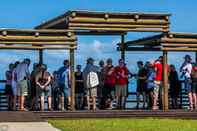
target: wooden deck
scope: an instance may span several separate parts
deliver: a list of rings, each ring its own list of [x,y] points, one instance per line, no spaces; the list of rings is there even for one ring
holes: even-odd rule
[[[197,111],[178,110],[171,110],[167,112],[159,111],[138,110],[137,110],[101,110],[97,111],[72,111],[60,112],[56,111],[50,112],[33,112],[38,115],[43,119],[76,119],[93,118],[159,118],[178,119],[197,119]]]
[[[170,119],[190,119],[197,120],[197,111],[177,110],[171,110],[167,112],[159,111],[138,110],[137,110],[101,110],[97,111],[63,111],[65,112],[58,111],[54,111],[50,112],[46,111],[39,111],[29,112],[31,111],[26,112],[22,112],[16,111],[18,112],[10,111],[11,112],[6,111],[0,112],[0,122],[41,122],[45,121],[49,119],[95,119],[93,118],[100,119],[104,119],[121,118],[134,119],[151,118]]]

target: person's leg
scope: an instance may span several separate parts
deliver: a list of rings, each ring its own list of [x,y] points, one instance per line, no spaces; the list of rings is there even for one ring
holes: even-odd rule
[[[83,108],[84,98],[84,94],[82,92],[80,100],[80,110],[84,109]]]
[[[158,101],[159,89],[159,85],[157,84],[155,84],[155,87],[153,91],[153,105],[152,109],[154,110],[158,109],[157,103]]]
[[[13,97],[13,109],[15,112],[16,108],[16,102],[17,96],[15,94]]]
[[[31,103],[30,110],[34,110],[35,108],[35,99],[36,99],[34,95],[31,101]]]
[[[137,102],[136,109],[139,109],[140,99],[140,93],[138,92],[136,92],[136,96]]]
[[[190,106],[189,105],[190,110],[193,110],[193,100],[192,91],[192,87],[191,83],[189,79],[186,79],[185,82],[185,89],[186,89],[188,93],[189,104]]]
[[[197,105],[197,102],[196,93],[192,93],[193,101],[194,108],[196,109]]]
[[[40,96],[41,109],[41,111],[44,111],[44,95]]]
[[[120,103],[121,100],[119,99],[121,99],[120,96],[120,89],[119,85],[116,85],[115,88],[116,101],[116,105],[117,109],[120,109],[121,104],[120,106],[121,101]]]
[[[87,98],[87,102],[88,110],[90,110],[90,96],[88,94]]]
[[[197,107],[197,102],[196,89],[196,82],[193,82],[192,85],[192,90],[193,104],[195,110]]]
[[[23,111],[24,111],[24,108],[25,96],[21,96],[20,99],[21,104],[20,105],[20,110]]]
[[[190,107],[190,110],[193,110],[193,103],[192,92],[189,92],[188,94]]]
[[[92,99],[93,106],[93,110],[94,110],[98,109],[96,107],[96,96],[93,96]]]
[[[51,112],[52,108],[52,97],[50,96],[48,96],[48,108]]]
[[[143,100],[143,109],[145,109],[146,105],[146,93],[144,92],[142,92]]]

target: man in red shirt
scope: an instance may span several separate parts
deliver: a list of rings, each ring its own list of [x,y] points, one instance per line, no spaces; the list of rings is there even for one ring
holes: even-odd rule
[[[127,91],[128,75],[129,71],[128,71],[127,67],[126,67],[123,59],[120,59],[119,61],[119,65],[115,68],[116,80],[115,93],[117,105],[118,108],[123,108],[124,106],[125,97],[127,96]]]
[[[155,61],[154,65],[156,74],[154,82],[155,84],[154,92],[153,90],[154,95],[153,100],[154,98],[153,102],[153,106],[152,109],[155,110],[157,110],[158,109],[157,104],[159,93],[162,97],[162,95],[161,91],[162,93],[161,87],[162,89],[161,85],[162,87],[163,73],[163,58],[161,55],[158,59],[158,60]],[[161,100],[160,103],[161,105]]]

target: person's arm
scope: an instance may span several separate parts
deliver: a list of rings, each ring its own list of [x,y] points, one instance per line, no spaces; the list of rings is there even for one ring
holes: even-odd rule
[[[71,77],[72,73],[71,72],[71,68],[69,68],[68,73],[68,77],[67,75],[68,79],[68,84],[70,87],[72,82]]]
[[[35,77],[35,81],[38,86],[42,88],[44,87],[42,86],[41,86],[40,82],[39,84],[40,73]]]
[[[45,89],[48,85],[49,85],[51,81],[51,77],[49,73],[47,81],[44,86]]]

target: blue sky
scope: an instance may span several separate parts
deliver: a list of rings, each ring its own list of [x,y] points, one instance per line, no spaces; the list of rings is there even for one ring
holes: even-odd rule
[[[127,12],[152,12],[171,13],[172,15],[170,19],[171,21],[171,31],[176,32],[192,32],[197,33],[197,17],[195,16],[197,11],[196,4],[197,6],[197,0],[188,0],[186,1],[176,0],[113,0],[115,1],[110,0],[106,1],[102,0],[1,0],[0,5],[0,28],[15,28],[22,29],[33,28],[43,22],[61,14],[69,10],[81,10],[104,11]],[[79,46],[77,51],[76,63],[84,64],[85,59],[89,56],[93,57],[97,60],[101,59],[105,59],[111,56],[116,62],[119,57],[119,53],[116,52],[116,48],[115,44],[120,41],[120,37],[115,37],[111,36],[105,37],[80,37],[78,42]],[[25,57],[31,58],[33,62],[37,61],[38,54],[36,51],[32,52],[22,51],[9,51],[1,51],[0,56],[1,63],[0,66],[1,71],[3,71],[7,68],[7,64],[11,62],[16,60],[20,60]],[[45,51],[45,61],[49,66],[49,70],[52,71],[58,68],[62,64],[62,60],[68,57],[68,51]],[[135,64],[137,60],[143,60],[143,61],[157,58],[160,53],[155,53],[151,52],[147,53],[141,52],[135,52],[131,53],[127,53],[127,61],[129,68],[134,72],[136,68]],[[177,67],[181,65],[182,58],[185,53],[170,53],[169,58],[169,63],[175,63]],[[125,40],[131,40],[152,34],[149,33],[129,33]],[[3,77],[2,75],[0,79]]]

